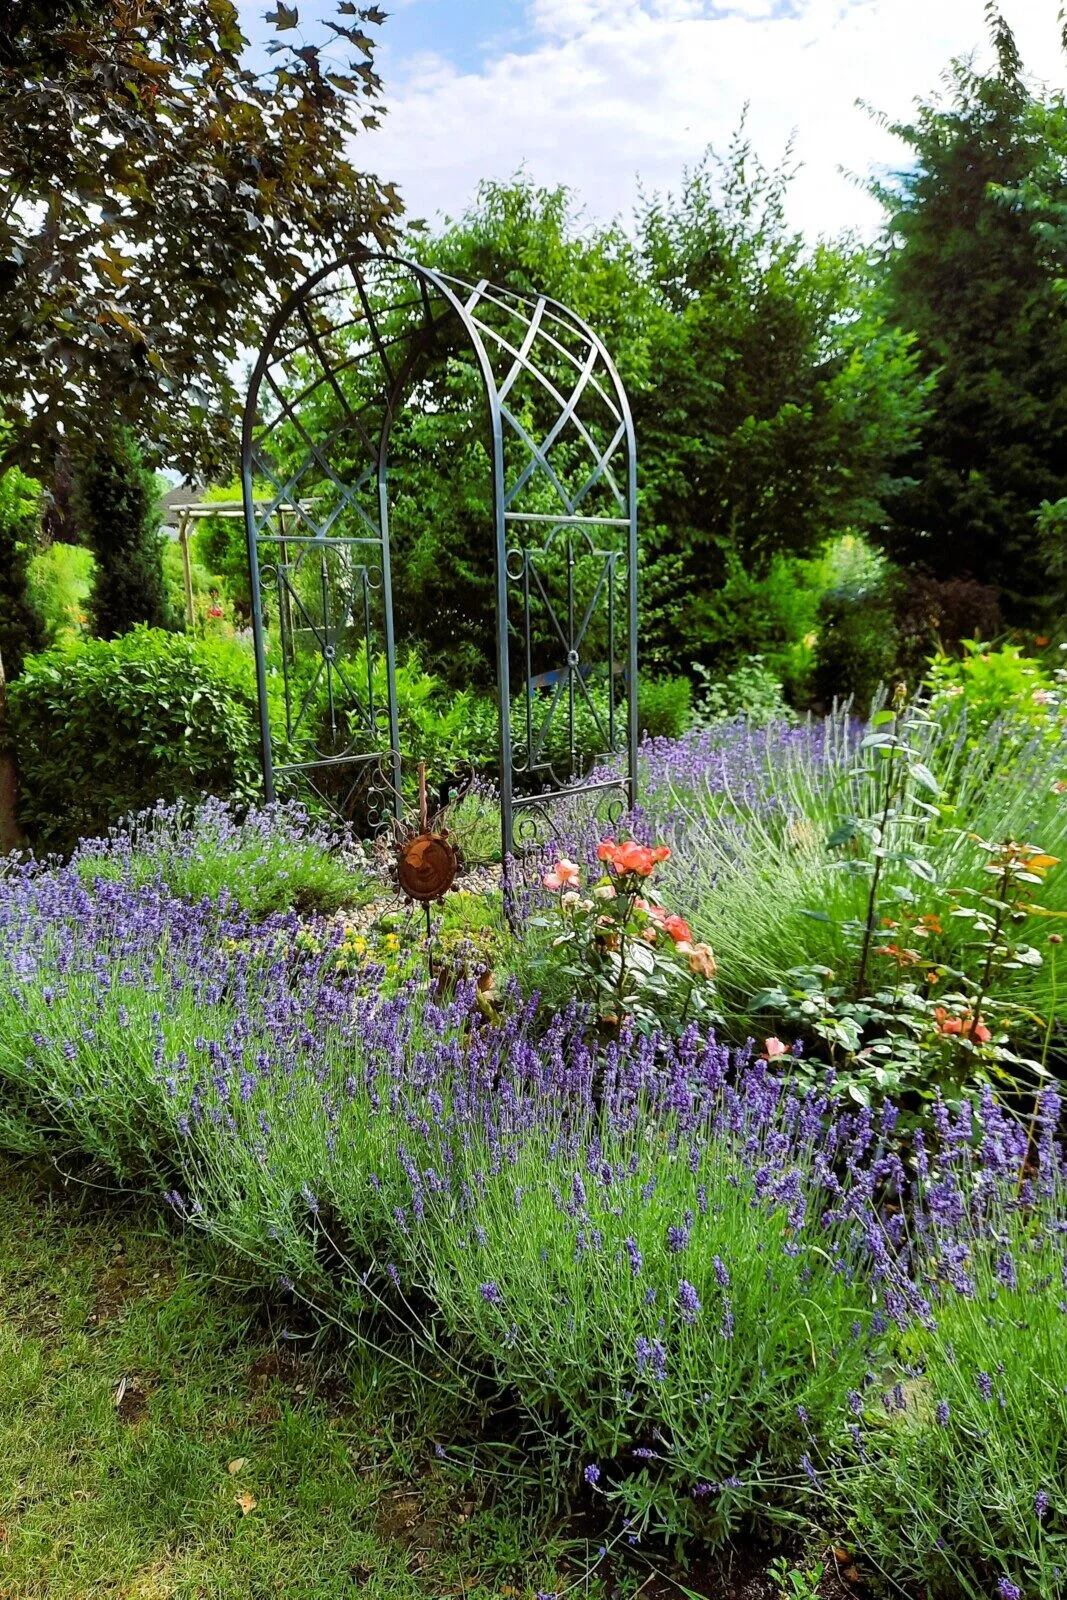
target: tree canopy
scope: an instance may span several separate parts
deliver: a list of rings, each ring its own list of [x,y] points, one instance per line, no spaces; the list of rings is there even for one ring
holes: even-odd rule
[[[638,217],[638,258],[653,309],[648,383],[634,399],[641,442],[650,605],[661,596],[660,652],[683,666],[723,624],[715,616],[718,592],[733,568],[762,575],[777,554],[808,556],[839,531],[878,529],[886,520],[885,502],[893,487],[889,464],[912,447],[923,415],[926,387],[919,379],[912,337],[880,313],[872,263],[866,251],[848,239],[810,246],[787,225],[785,203],[792,170],[788,161],[771,171],[760,165],[742,131],[722,160],[710,156],[687,177],[679,196],[652,197]],[[688,642],[671,649],[669,633],[680,630]]]
[[[471,282],[485,278],[515,291],[545,293],[571,306],[603,336],[630,394],[638,436],[642,582],[642,647],[646,660],[686,668],[696,656],[714,660],[724,619],[717,614],[717,591],[736,564],[761,573],[779,551],[807,556],[837,531],[880,526],[891,482],[886,465],[907,450],[923,417],[924,392],[910,338],[879,315],[867,255],[854,245],[808,247],[786,227],[783,208],[790,170],[764,171],[742,134],[721,162],[711,157],[687,177],[681,196],[649,199],[634,227],[587,225],[566,189],[540,189],[522,174],[509,184],[484,183],[470,210],[437,233],[411,230],[405,253]],[[395,605],[401,635],[421,641],[434,664],[459,683],[487,677],[493,625],[493,552],[488,465],[480,428],[479,373],[458,343],[419,383],[391,438],[390,481]],[[315,420],[326,436],[339,419],[327,414]],[[543,436],[555,415],[529,424]]]
[[[315,262],[367,240],[388,241],[401,205],[392,187],[357,171],[349,155],[351,136],[377,123],[380,90],[369,29],[384,20],[379,8],[338,0],[335,19],[324,24],[331,49],[303,41],[297,7],[279,3],[270,16],[279,35],[265,71],[251,61],[234,0],[8,0],[0,15],[0,394],[10,434],[3,456],[49,477],[58,444],[92,428],[99,415],[135,421],[152,459],[191,473],[211,470],[233,453],[240,402],[234,377],[239,357],[255,344],[279,295]]]
[[[1067,494],[1067,106],[1062,95],[1040,92],[1027,84],[1012,31],[995,11],[990,12],[996,65],[983,74],[969,61],[954,62],[941,95],[920,104],[913,122],[891,125],[908,149],[909,163],[875,190],[887,208],[886,292],[888,313],[899,325],[915,330],[924,373],[937,377],[931,408],[907,482],[893,498],[888,548],[899,560],[922,561],[940,578],[971,576],[999,587],[1008,616],[1019,622],[1039,616],[1047,588],[1046,560],[1037,516],[1043,502],[1056,503]]]

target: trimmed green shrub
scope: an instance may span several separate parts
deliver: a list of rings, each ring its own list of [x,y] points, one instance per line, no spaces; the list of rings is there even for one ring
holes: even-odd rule
[[[716,723],[742,717],[753,723],[796,722],[796,715],[784,698],[782,684],[760,655],[751,655],[736,668],[717,681],[700,663],[694,663],[694,671],[703,684],[696,712],[696,720],[699,726],[707,727]]]
[[[102,834],[124,816],[163,800],[194,799],[206,793],[250,802],[261,794],[255,673],[251,656],[234,643],[196,639],[141,627],[113,641],[69,641],[61,647],[27,659],[22,677],[11,688],[8,711],[20,768],[20,821],[37,847],[69,851],[80,838]]]
[[[638,678],[639,730],[642,736],[677,738],[686,732],[692,723],[692,685],[686,677],[670,677]]]
[[[97,561],[90,604],[96,634],[103,639],[114,638],[140,623],[153,627],[169,626],[171,617],[163,575],[158,484],[144,465],[135,439],[128,429],[110,426],[100,431],[84,452],[78,466],[75,501],[80,530]]]

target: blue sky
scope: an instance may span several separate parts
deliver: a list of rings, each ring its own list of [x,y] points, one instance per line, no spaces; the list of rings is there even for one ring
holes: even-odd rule
[[[531,41],[531,29],[524,0],[429,0],[411,0],[392,11],[381,35],[385,57],[402,61],[430,48],[448,59],[459,72],[477,71],[487,59],[508,49],[521,49]]]
[[[383,64],[398,69],[429,49],[447,59],[458,72],[476,72],[488,57],[529,44],[533,34],[526,0],[391,0],[383,0],[382,8],[388,15],[387,23],[378,33]],[[273,9],[272,0],[238,0],[247,33],[256,40],[274,37],[274,29],[261,21],[264,12]],[[315,26],[321,18],[336,14],[331,0],[297,0],[301,32],[318,38],[322,31]]]
[[[382,129],[357,141],[356,157],[364,167],[398,183],[411,215],[432,218],[462,211],[481,177],[507,178],[522,165],[539,183],[569,185],[592,218],[629,217],[639,188],[670,190],[710,144],[723,148],[747,107],[747,129],[765,162],[778,161],[790,140],[800,169],[789,198],[793,220],[810,233],[874,232],[879,211],[850,176],[888,168],[901,149],[856,102],[859,98],[898,118],[907,117],[916,97],[930,94],[950,59],[985,45],[984,0],[378,0],[389,16],[379,32],[378,67],[385,81],[386,116]],[[1062,87],[1067,85],[1067,65],[1057,47],[1056,0],[1000,0],[1030,69]],[[297,0],[302,31],[315,38],[333,0]],[[270,0],[238,0],[246,29],[260,41],[269,33],[260,19]]]

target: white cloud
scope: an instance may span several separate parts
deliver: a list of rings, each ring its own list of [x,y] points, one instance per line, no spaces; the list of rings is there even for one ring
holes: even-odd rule
[[[372,144],[375,170],[399,181],[411,216],[460,212],[481,177],[508,178],[523,162],[538,182],[570,184],[594,216],[629,215],[640,176],[646,188],[676,186],[683,166],[695,162],[709,142],[723,149],[749,101],[749,130],[764,161],[776,161],[792,133],[802,168],[791,199],[792,219],[814,233],[877,226],[878,209],[838,168],[860,173],[901,159],[901,147],[854,104],[858,97],[896,117],[906,117],[915,97],[932,92],[950,58],[985,45],[984,0],[549,0],[547,0],[528,0],[533,46],[490,59],[479,72],[460,72],[433,51],[395,67],[385,86],[389,114]],[[1054,0],[1003,0],[1028,69],[1063,86],[1067,67],[1058,49]],[[369,141],[359,152],[364,163],[372,159]]]

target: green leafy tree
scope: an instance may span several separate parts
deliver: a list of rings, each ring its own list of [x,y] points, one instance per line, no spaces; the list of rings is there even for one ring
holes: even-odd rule
[[[421,644],[428,660],[455,684],[490,682],[495,622],[494,549],[489,456],[480,420],[484,409],[479,375],[470,352],[458,342],[396,425],[391,441],[390,474],[395,490],[391,514],[398,627],[403,635]],[[637,389],[647,382],[648,291],[637,264],[632,242],[618,225],[585,227],[566,188],[539,188],[522,174],[510,183],[482,182],[472,207],[435,236],[417,232],[410,247],[426,264],[474,283],[483,279],[522,295],[546,294],[570,307],[598,330],[610,349],[625,383]],[[559,409],[543,392],[527,394],[526,404],[535,407],[525,419],[534,437],[544,438]],[[553,452],[553,467],[567,474],[566,439]],[[543,510],[559,509],[555,494],[546,487]]]
[[[0,659],[6,679],[10,681],[20,673],[25,656],[42,648],[45,642],[45,627],[28,588],[29,568],[40,510],[40,486],[15,467],[0,475]]]
[[[639,253],[657,308],[650,339],[649,382],[634,398],[643,458],[643,508],[648,568],[645,585],[658,600],[658,615],[648,608],[649,640],[660,659],[683,667],[695,652],[717,666],[735,663],[752,647],[723,614],[718,595],[740,573],[762,579],[777,556],[810,557],[835,533],[879,527],[893,482],[889,465],[914,443],[926,402],[911,339],[880,316],[872,265],[865,252],[847,241],[810,247],[786,225],[785,204],[792,168],[765,169],[741,131],[722,160],[710,155],[686,180],[680,196],[650,199],[639,219]]]
[[[234,0],[4,0],[0,13],[0,411],[13,430],[4,454],[49,479],[59,441],[91,430],[93,416],[117,414],[134,423],[161,462],[192,474],[233,456],[240,407],[235,376],[239,356],[256,343],[279,296],[317,261],[368,239],[388,240],[400,203],[393,189],[357,172],[349,156],[351,137],[376,122],[379,86],[368,29],[384,20],[381,10],[340,0],[326,50],[297,33],[298,7],[279,3],[270,17],[280,36],[267,67],[250,58]]]
[[[158,483],[146,466],[130,430],[117,425],[101,433],[79,465],[77,481],[77,507],[81,531],[96,560],[90,603],[95,635],[110,640],[143,623],[155,628],[168,625],[172,621],[163,577]]]
[[[411,229],[406,253],[467,281],[489,280],[521,293],[544,293],[569,305],[602,334],[631,396],[639,440],[642,642],[645,661],[687,671],[693,659],[740,661],[751,648],[715,597],[737,568],[763,575],[781,553],[808,555],[839,529],[878,526],[889,481],[887,466],[915,437],[923,411],[924,385],[917,381],[910,339],[879,318],[867,257],[851,247],[808,249],[785,228],[783,205],[789,172],[765,173],[740,137],[723,163],[708,162],[688,179],[680,201],[651,200],[642,211],[636,240],[619,226],[588,226],[565,189],[539,189],[522,174],[509,184],[483,183],[472,208],[437,234]],[[389,462],[395,606],[400,637],[419,644],[429,665],[456,685],[491,681],[494,604],[492,513],[479,372],[458,338],[419,381],[392,431]],[[535,387],[524,399],[531,436],[544,438],[559,408]],[[323,385],[312,431],[328,437],[341,421],[336,396]],[[344,377],[353,407],[366,400],[351,369]],[[568,471],[565,435],[553,448],[553,467]],[[546,485],[544,511],[559,505]]]
[[[1040,613],[1047,586],[1042,534],[1035,513],[1042,502],[1055,503],[1067,494],[1067,112],[1062,94],[1042,94],[1027,84],[1013,34],[994,8],[989,10],[996,65],[984,74],[964,60],[953,63],[944,93],[919,105],[914,121],[892,127],[908,148],[908,162],[890,182],[873,188],[888,209],[887,290],[890,315],[917,335],[924,373],[937,376],[932,406],[907,482],[893,500],[888,549],[905,562],[923,562],[940,578],[969,576],[998,587],[1009,620],[1028,621]]]

